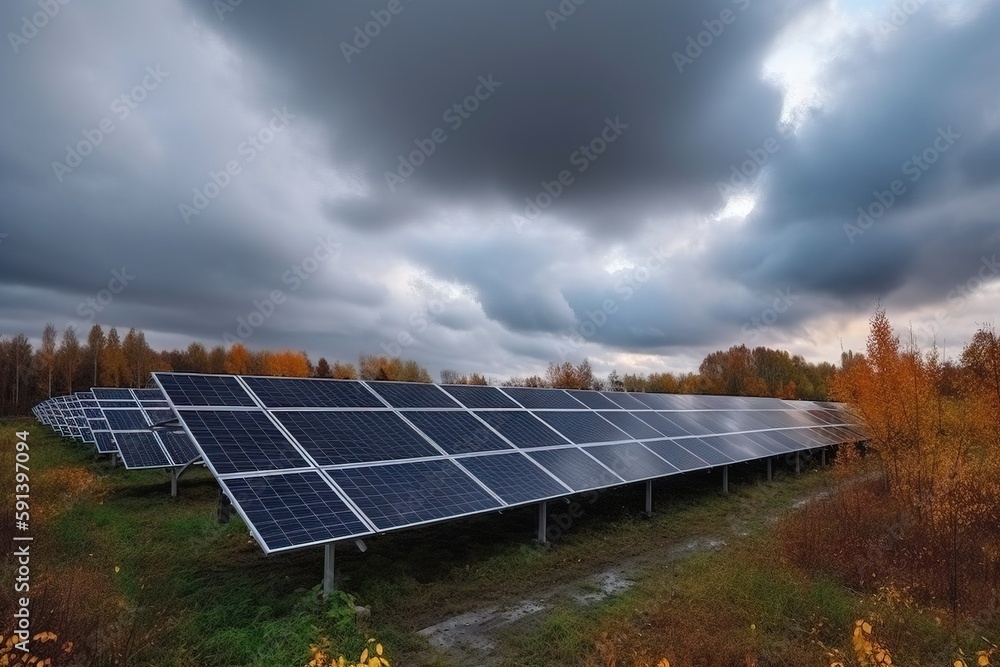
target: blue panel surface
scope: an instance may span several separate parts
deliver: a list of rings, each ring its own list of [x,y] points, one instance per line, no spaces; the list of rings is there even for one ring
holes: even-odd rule
[[[597,414],[606,419],[633,438],[639,439],[662,438],[666,434],[663,434],[638,417],[621,410],[616,411],[602,411]]]
[[[564,448],[564,449],[532,451],[527,454],[575,491],[580,492],[623,483],[623,480],[603,467],[596,461],[577,448]]]
[[[385,399],[393,408],[456,408],[462,407],[436,385],[410,382],[369,382],[369,386]]]
[[[230,498],[245,514],[264,543],[262,547],[269,552],[342,539],[362,537],[372,532],[344,502],[316,470],[298,473],[287,473],[255,477],[228,479],[223,482]]]
[[[517,404],[495,387],[471,385],[442,385],[443,389],[468,408],[475,409],[491,408],[506,409],[518,409]]]
[[[639,443],[627,443],[623,444],[590,446],[583,449],[628,482],[650,479],[674,474],[678,472],[676,468]]]
[[[601,394],[622,408],[628,410],[644,410],[649,409],[649,406],[624,392],[601,392]]]
[[[439,460],[332,470],[328,473],[348,496],[380,530],[433,521],[500,508],[501,504],[451,461]]]
[[[568,393],[586,406],[592,409],[602,409],[619,410],[619,406],[607,398],[597,391],[573,390],[567,390]]]
[[[569,490],[519,452],[510,454],[488,455],[462,458],[460,462],[467,470],[507,503],[513,505],[537,501],[570,494]]]
[[[681,472],[706,468],[711,465],[682,446],[687,440],[676,441],[665,439],[644,442],[645,446],[664,459]]]
[[[547,389],[516,387],[503,387],[503,391],[524,407],[528,409],[585,409],[586,406],[561,389]]]
[[[463,411],[419,412],[415,411],[405,413],[406,418],[422,431],[449,454],[457,454],[512,449],[486,425],[475,418],[472,414]]]
[[[178,412],[201,448],[208,460],[219,474],[276,470],[306,467],[310,465],[296,450],[292,444],[267,417],[263,411],[184,410]]]
[[[173,464],[167,457],[160,444],[152,432],[118,432],[115,437],[122,460],[126,467],[133,469],[137,468],[168,467]]]
[[[516,446],[522,448],[529,448],[570,444],[567,440],[526,411],[500,411],[490,412],[482,411],[475,413]]]
[[[236,407],[256,407],[254,401],[233,376],[188,375],[165,373],[156,373],[155,376],[162,386],[165,393],[175,406]]]
[[[244,381],[267,408],[384,408],[384,403],[360,382],[347,380],[292,378],[277,378],[245,376]]]
[[[628,435],[593,412],[583,412],[562,411],[558,412],[538,412],[533,414],[547,423],[573,442],[579,444],[599,442],[625,441],[630,439]]]
[[[438,456],[442,453],[436,449],[392,411],[289,411],[274,413],[275,417],[321,466]]]
[[[196,448],[187,434],[182,432],[160,431],[157,434],[170,457],[176,465],[183,465],[197,459],[200,455]]]
[[[147,430],[149,426],[141,410],[137,409],[110,409],[104,411],[106,419],[112,431]]]

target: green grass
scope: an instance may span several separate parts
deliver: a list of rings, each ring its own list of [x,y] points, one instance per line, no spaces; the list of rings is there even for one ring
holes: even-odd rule
[[[604,631],[639,646],[653,636],[656,622],[674,622],[674,609],[710,628],[729,622],[735,630],[724,639],[738,647],[764,646],[763,653],[777,659],[791,655],[823,656],[813,641],[844,647],[847,630],[866,608],[866,599],[825,578],[809,578],[784,566],[769,539],[775,521],[794,501],[828,487],[830,473],[811,471],[798,477],[780,470],[773,484],[761,482],[762,469],[744,465],[731,471],[731,494],[722,496],[718,471],[655,482],[653,518],[643,519],[643,485],[614,489],[582,502],[582,512],[550,549],[533,546],[536,512],[533,507],[391,534],[370,541],[367,554],[346,545],[337,549],[341,594],[326,602],[317,595],[324,560],[321,548],[265,557],[238,518],[223,526],[214,521],[218,487],[207,470],[192,470],[180,480],[178,499],[169,498],[169,477],[162,471],[127,471],[96,460],[90,451],[35,425],[17,425],[31,430],[34,504],[47,505],[36,538],[40,553],[37,570],[81,566],[109,587],[89,594],[114,605],[114,616],[102,625],[104,654],[94,664],[164,665],[170,667],[229,665],[304,666],[310,644],[328,636],[334,649],[356,658],[368,636],[378,636],[397,666],[447,667],[453,663],[434,653],[415,631],[453,615],[490,605],[513,603],[628,561],[639,574],[639,583],[624,593],[585,608],[565,601],[498,634],[499,665],[584,664]],[[915,655],[925,656],[947,644],[933,618],[913,613]],[[677,550],[691,539],[722,537],[729,545],[717,552]],[[0,427],[0,466],[7,469],[15,427]],[[348,596],[372,609],[372,625],[357,627]],[[79,491],[64,483],[70,472],[88,481]]]

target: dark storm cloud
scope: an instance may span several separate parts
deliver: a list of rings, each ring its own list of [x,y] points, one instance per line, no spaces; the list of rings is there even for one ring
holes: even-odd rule
[[[617,220],[594,220],[606,233],[634,225],[633,210],[653,209],[668,198],[718,203],[718,194],[708,186],[745,145],[768,133],[781,103],[779,92],[758,79],[762,56],[785,20],[812,3],[752,3],[720,0],[704,3],[591,2],[552,29],[544,14],[549,5],[525,1],[402,3],[402,10],[348,63],[342,49],[353,42],[355,26],[364,26],[381,7],[367,3],[313,3],[307,11],[281,5],[245,3],[225,18],[222,29],[279,70],[289,89],[289,103],[332,126],[330,151],[336,161],[360,169],[373,188],[369,197],[333,208],[355,224],[412,223],[405,204],[415,197],[500,193],[517,212],[540,191],[540,181],[553,181],[563,169],[576,174],[580,184],[569,187],[559,207],[584,220],[593,203],[618,210]],[[725,11],[733,12],[733,23],[681,74],[672,55]],[[404,183],[390,192],[383,173],[399,169],[399,157],[417,149],[437,128],[446,137]],[[601,135],[608,118],[628,126],[604,153],[591,162],[579,149]],[[474,112],[455,111],[453,106],[478,93]],[[196,3],[207,21],[216,21],[208,4]]]
[[[755,336],[798,337],[809,345],[808,326],[828,315],[854,317],[881,295],[913,309],[938,302],[979,270],[982,253],[996,253],[1000,138],[996,34],[1000,5],[986,5],[972,21],[955,24],[928,2],[899,29],[881,36],[877,25],[841,33],[818,83],[828,96],[795,131],[778,127],[785,94],[762,76],[764,61],[801,17],[831,9],[818,0],[661,3],[589,0],[557,24],[545,16],[559,2],[409,2],[386,21],[387,2],[239,3],[219,17],[216,3],[157,0],[138,5],[68,3],[37,35],[0,59],[7,97],[0,138],[0,254],[0,333],[40,331],[45,321],[90,323],[78,311],[123,268],[136,277],[95,319],[106,324],[141,327],[176,345],[194,337],[214,345],[280,290],[284,298],[246,340],[251,346],[294,347],[341,359],[394,349],[436,369],[531,374],[551,359],[647,353],[692,357]],[[729,195],[717,186],[770,139],[779,145],[752,186],[755,210],[742,222],[715,219]],[[844,229],[898,178],[907,190],[859,236]],[[912,183],[905,164],[950,128],[961,137]],[[115,127],[69,174],[53,169],[107,117]],[[288,277],[328,237],[343,250],[298,281]],[[150,67],[167,73],[125,117],[115,102],[150,76]],[[289,115],[288,123],[248,160],[247,140],[268,128],[276,113]],[[343,51],[374,12],[387,23],[346,58]],[[32,3],[0,6],[0,27],[17,31]],[[768,311],[781,293],[793,295],[767,331],[746,326]],[[675,53],[688,51],[690,38],[707,43],[679,68]],[[547,200],[530,222],[510,219]],[[428,153],[419,165],[399,166],[418,150]],[[180,204],[198,209],[185,221]],[[241,173],[222,176],[233,161]],[[203,197],[213,181],[220,193]]]

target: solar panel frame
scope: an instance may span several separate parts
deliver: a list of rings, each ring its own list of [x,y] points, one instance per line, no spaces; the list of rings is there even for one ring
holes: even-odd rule
[[[496,387],[479,385],[440,385],[451,397],[469,409],[518,409],[519,405]]]
[[[400,409],[412,408],[429,409],[462,408],[460,404],[446,392],[436,385],[432,384],[411,382],[379,381],[365,381],[365,384],[393,408]]]
[[[589,445],[581,448],[587,453],[597,459],[609,469],[627,482],[638,482],[677,474],[680,470],[639,442],[627,443],[600,445]]]
[[[501,387],[502,391],[521,406],[530,410],[586,410],[587,406],[562,389],[554,389],[523,387]]]
[[[269,409],[288,408],[296,409],[309,408],[321,408],[325,409],[338,408],[350,409],[369,408],[384,408],[387,404],[367,384],[355,381],[320,378],[296,378],[253,376],[240,376],[247,387],[260,404]]]

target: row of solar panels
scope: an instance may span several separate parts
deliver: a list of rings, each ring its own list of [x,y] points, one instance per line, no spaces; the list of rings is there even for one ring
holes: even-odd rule
[[[98,453],[118,455],[127,469],[182,467],[199,458],[200,454],[188,436],[176,424],[176,417],[159,389],[94,388],[90,391],[51,398],[32,408],[35,417],[61,434],[95,446]],[[174,423],[174,428],[153,428]]]
[[[265,552],[283,551],[481,513],[674,474],[863,440],[864,433],[837,404],[721,396],[700,396],[243,376],[153,373],[153,381]]]

